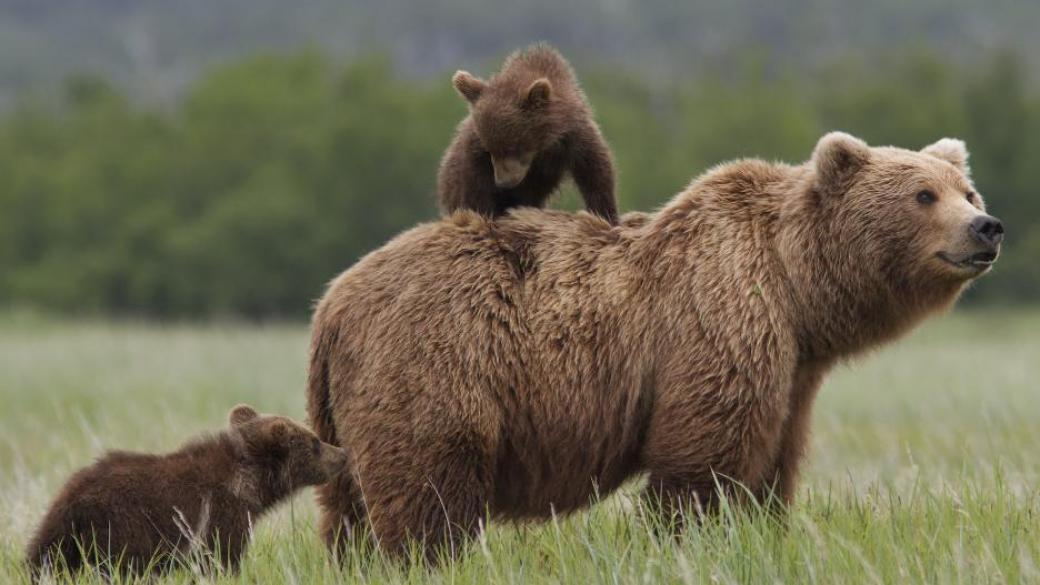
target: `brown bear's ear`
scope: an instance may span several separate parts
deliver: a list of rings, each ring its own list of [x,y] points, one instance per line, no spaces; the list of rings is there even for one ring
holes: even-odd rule
[[[229,414],[229,421],[232,426],[238,426],[257,418],[259,415],[256,410],[249,406],[244,404],[239,404],[232,409]]]
[[[545,78],[540,78],[535,81],[529,86],[523,99],[523,106],[526,108],[536,108],[544,106],[550,101],[552,93],[552,86],[549,80]]]
[[[968,174],[970,170],[968,164],[969,155],[964,141],[958,139],[948,138],[943,138],[933,144],[922,149],[921,152],[950,163],[964,173]]]
[[[455,88],[464,99],[471,104],[475,104],[486,87],[486,83],[478,78],[465,71],[459,70],[453,75],[452,82]]]
[[[842,132],[830,132],[820,139],[814,150],[812,160],[817,173],[816,181],[817,187],[826,193],[837,194],[844,193],[849,187],[852,180],[868,161],[870,157],[870,148],[864,141]]]

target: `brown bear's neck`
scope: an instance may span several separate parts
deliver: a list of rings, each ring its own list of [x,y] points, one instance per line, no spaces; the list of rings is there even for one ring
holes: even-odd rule
[[[654,282],[654,296],[645,301],[654,305],[661,321],[656,334],[667,337],[674,334],[674,327],[696,326],[704,336],[728,340],[726,332],[741,331],[740,336],[725,349],[748,360],[748,369],[767,362],[747,354],[748,343],[766,346],[792,360],[796,358],[792,324],[796,315],[789,285],[773,242],[778,228],[779,197],[790,178],[790,167],[750,159],[715,168],[705,174],[658,212],[645,219],[634,218],[630,256],[632,272],[639,279]]]
[[[786,227],[783,231],[788,240],[778,242],[793,301],[799,351],[803,359],[814,360],[840,359],[866,349],[896,334],[893,324],[900,322],[899,309],[886,284],[875,281],[866,274],[835,265],[826,250],[835,248],[822,240],[827,237],[797,217],[797,223]]]

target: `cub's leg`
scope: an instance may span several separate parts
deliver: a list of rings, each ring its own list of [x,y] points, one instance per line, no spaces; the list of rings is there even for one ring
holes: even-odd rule
[[[449,148],[441,164],[438,176],[438,198],[442,214],[449,215],[460,209],[469,209],[488,217],[494,217],[496,213],[496,191],[490,157],[483,148],[469,122],[461,129],[455,141]]]
[[[571,173],[575,183],[581,193],[587,209],[605,219],[614,226],[619,222],[615,192],[615,172],[609,147],[596,126],[590,122],[585,124],[574,134]]]

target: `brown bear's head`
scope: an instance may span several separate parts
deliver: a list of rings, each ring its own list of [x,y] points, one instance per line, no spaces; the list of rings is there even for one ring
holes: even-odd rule
[[[347,463],[347,456],[342,449],[320,441],[314,433],[287,417],[272,415],[262,415],[245,404],[234,407],[229,414],[230,432],[240,446],[242,453],[248,464],[261,469],[264,477],[278,485],[263,486],[268,490],[287,493],[299,487],[323,484],[343,470]]]
[[[833,132],[819,140],[807,169],[805,195],[797,204],[802,221],[792,222],[786,235],[785,255],[799,277],[802,295],[820,306],[815,322],[850,320],[858,322],[859,338],[846,343],[833,336],[827,342],[833,349],[845,344],[847,350],[864,347],[904,330],[932,311],[949,307],[968,282],[989,270],[999,254],[1004,229],[1000,221],[986,213],[984,202],[969,179],[968,154],[962,141],[945,138],[919,151],[888,147],[872,147],[848,134]],[[831,323],[822,330],[838,331],[841,327]]]
[[[537,154],[559,141],[567,130],[566,121],[576,118],[571,111],[574,106],[574,100],[560,96],[547,78],[523,79],[504,73],[494,77],[490,82],[479,79],[464,71],[458,71],[453,77],[453,85],[469,105],[477,134],[485,150],[489,153],[493,167],[496,186],[503,188],[515,187],[524,179]]]
[[[894,278],[904,278],[918,282],[935,280],[961,283],[985,273],[997,258],[1003,236],[1003,227],[999,220],[986,214],[983,200],[970,181],[965,144],[959,140],[943,139],[917,152],[896,148],[872,148],[850,135],[834,132],[822,138],[814,151],[813,160],[816,172],[815,186],[821,197],[833,199],[836,240],[854,254],[863,255],[862,265],[886,271]]]

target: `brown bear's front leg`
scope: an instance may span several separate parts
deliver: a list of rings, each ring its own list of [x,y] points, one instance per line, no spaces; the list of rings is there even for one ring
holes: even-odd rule
[[[789,414],[782,431],[779,451],[773,472],[766,476],[766,482],[755,494],[761,502],[769,501],[770,491],[780,504],[790,505],[794,499],[801,462],[804,457],[809,437],[812,406],[824,375],[829,368],[829,363],[811,362],[798,366],[790,396]]]
[[[675,431],[684,426],[690,430],[683,434],[662,433],[659,444],[647,443],[655,452],[648,463],[649,477],[643,500],[647,510],[663,528],[681,529],[687,519],[716,514],[722,496],[739,505],[753,496],[748,489],[763,477],[763,465],[749,459],[746,453],[764,450],[763,446],[741,444],[751,434],[718,432],[714,433],[703,425],[698,428],[695,422],[684,423],[678,422]],[[681,421],[681,417],[677,416],[670,420]]]
[[[701,354],[698,361],[683,360],[686,354],[677,354],[673,362],[664,366],[671,372],[658,388],[653,414],[640,457],[651,480],[647,489],[648,506],[663,511],[667,522],[677,511],[714,514],[722,494],[737,504],[750,498],[773,471],[779,449],[783,425],[788,413],[790,380],[793,373],[785,368],[715,370],[702,364],[727,363],[724,358]]]
[[[648,519],[655,528],[677,535],[685,525],[687,518],[698,518],[716,513],[720,494],[728,491],[726,485],[727,481],[720,478],[718,483],[704,478],[711,477],[710,471],[693,477],[669,476],[651,473],[642,498],[643,511],[648,515]]]

